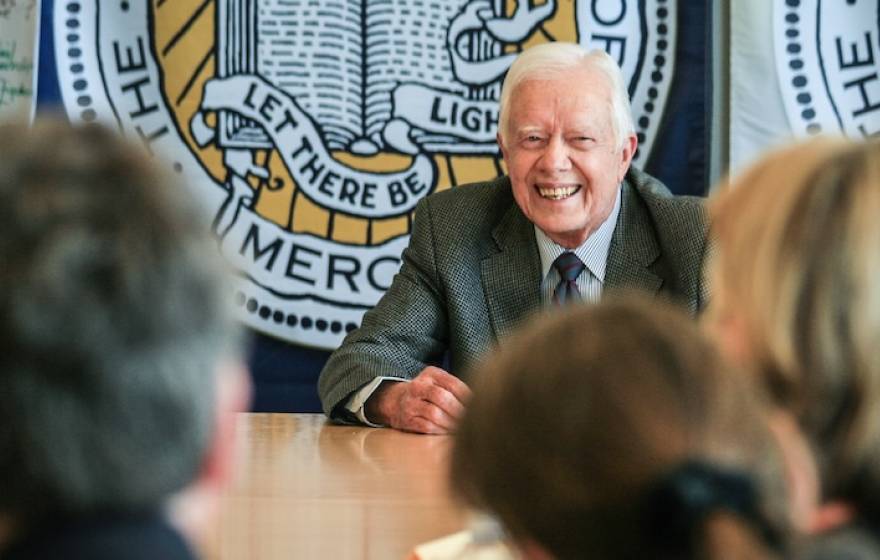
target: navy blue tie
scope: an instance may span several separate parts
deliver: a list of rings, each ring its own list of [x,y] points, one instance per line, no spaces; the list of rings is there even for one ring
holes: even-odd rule
[[[580,294],[578,290],[576,281],[578,277],[585,268],[584,263],[572,252],[564,252],[555,260],[553,264],[560,276],[560,280],[553,294],[553,302],[559,305],[564,305],[570,302],[581,300]]]

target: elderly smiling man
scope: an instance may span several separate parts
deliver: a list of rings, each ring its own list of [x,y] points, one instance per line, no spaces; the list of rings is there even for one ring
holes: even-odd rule
[[[498,142],[510,175],[493,181],[455,188],[426,197],[417,208],[409,247],[404,251],[402,268],[384,297],[328,361],[318,383],[324,410],[331,418],[424,433],[446,433],[453,430],[470,393],[463,376],[478,357],[537,309],[579,300],[594,301],[607,292],[623,288],[663,294],[695,311],[702,306],[701,267],[706,245],[705,215],[700,199],[673,196],[659,181],[629,166],[637,146],[627,94],[619,68],[604,51],[587,52],[575,44],[551,43],[525,50],[511,66],[502,88]],[[437,366],[445,362],[449,372]]]

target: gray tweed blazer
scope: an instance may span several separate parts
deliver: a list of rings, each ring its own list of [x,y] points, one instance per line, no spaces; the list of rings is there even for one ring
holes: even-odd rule
[[[328,360],[319,378],[318,389],[325,413],[336,419],[344,419],[343,405],[349,395],[379,375],[412,378],[427,365],[444,363],[450,372],[463,378],[477,359],[541,306],[542,270],[533,227],[514,201],[508,177],[462,186],[428,196],[419,203],[408,248],[403,252],[401,269],[380,302],[364,315],[361,327],[351,332]],[[622,205],[609,250],[603,294],[627,287],[665,296],[680,302],[694,313],[705,303],[701,270],[706,248],[706,217],[701,198],[673,196],[659,181],[632,167],[623,182]]]

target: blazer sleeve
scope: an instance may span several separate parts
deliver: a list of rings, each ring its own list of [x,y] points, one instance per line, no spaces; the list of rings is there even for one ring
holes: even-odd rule
[[[445,296],[437,266],[436,240],[429,197],[421,200],[417,207],[409,244],[402,254],[402,264],[391,285],[375,307],[365,314],[360,327],[348,334],[341,345],[330,357],[319,377],[318,390],[324,412],[333,419],[341,419],[346,416],[341,410],[350,394],[377,377],[388,376],[409,379],[415,377],[427,364],[439,362],[448,346],[448,321]]]

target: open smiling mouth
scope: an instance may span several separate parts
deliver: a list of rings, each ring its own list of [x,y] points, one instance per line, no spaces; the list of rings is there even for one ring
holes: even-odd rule
[[[577,193],[581,189],[581,185],[576,185],[554,186],[544,186],[536,185],[536,189],[542,198],[553,200],[563,200]]]

